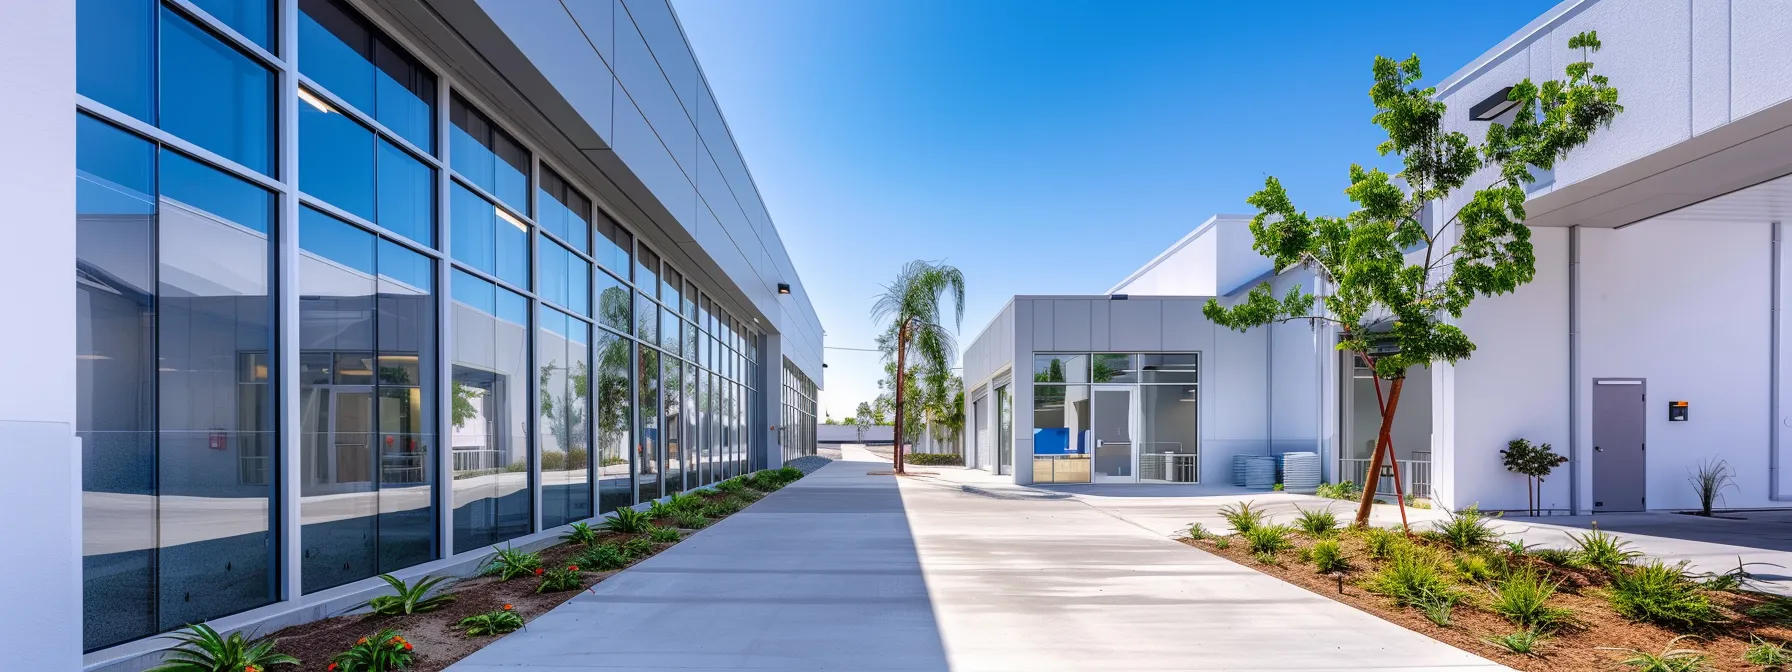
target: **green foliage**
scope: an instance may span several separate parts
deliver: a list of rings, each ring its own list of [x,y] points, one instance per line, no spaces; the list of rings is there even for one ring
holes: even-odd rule
[[[570,564],[564,567],[549,569],[540,572],[540,581],[535,593],[552,592],[559,592],[580,589],[583,579],[581,568],[576,564]]]
[[[1365,586],[1368,590],[1389,597],[1399,606],[1421,606],[1443,602],[1453,603],[1461,595],[1448,578],[1444,559],[1436,552],[1428,548],[1407,544],[1398,547],[1367,581]]]
[[[1776,597],[1771,600],[1747,609],[1746,614],[1753,618],[1773,623],[1792,624],[1792,598]]]
[[[1272,491],[1279,492],[1285,491],[1285,487],[1283,483],[1276,483],[1272,485]]]
[[[1639,552],[1630,549],[1631,543],[1598,529],[1594,529],[1590,532],[1579,535],[1568,533],[1577,547],[1569,564],[1590,568],[1599,569],[1608,573],[1617,573],[1626,565],[1643,555]]]
[[[168,634],[167,637],[180,643],[163,653],[162,662],[148,672],[242,672],[247,669],[262,672],[275,665],[298,665],[300,661],[288,655],[274,652],[277,641],[271,638],[250,639],[238,631],[224,637],[204,623],[188,625],[186,630]]]
[[[1427,593],[1415,599],[1413,603],[1432,623],[1440,627],[1448,627],[1453,609],[1462,598],[1461,592],[1445,592],[1443,593]]]
[[[1714,504],[1721,496],[1723,490],[1734,487],[1734,472],[1723,459],[1704,461],[1688,480],[1693,486],[1700,502],[1701,514],[1705,516],[1712,515]]]
[[[709,525],[711,520],[701,514],[688,511],[678,511],[671,518],[678,528],[689,529],[700,529]]]
[[[737,476],[719,482],[714,485],[714,488],[719,491],[732,494],[739,493],[748,489],[742,478]]]
[[[508,545],[504,548],[493,547],[494,555],[487,560],[481,571],[481,575],[496,576],[502,581],[507,581],[513,578],[533,573],[542,566],[540,554],[515,550]]]
[[[1202,523],[1196,522],[1190,525],[1188,536],[1191,539],[1201,540],[1213,537],[1213,533],[1207,530]]]
[[[1242,534],[1264,523],[1266,517],[1260,509],[1254,509],[1251,502],[1241,502],[1234,505],[1223,506],[1219,511],[1220,515],[1228,522],[1235,532]]]
[[[1493,595],[1487,608],[1517,625],[1529,628],[1533,631],[1548,631],[1569,623],[1573,617],[1572,611],[1549,604],[1560,584],[1534,568],[1527,566],[1507,575],[1492,589]]]
[[[1545,635],[1537,630],[1533,629],[1483,639],[1488,643],[1515,655],[1535,655],[1538,646],[1546,639]]]
[[[665,500],[658,500],[650,503],[646,513],[647,517],[651,519],[668,519],[674,516],[678,511],[672,504]]]
[[[957,350],[951,331],[945,324],[941,306],[942,298],[951,297],[955,309],[954,328],[962,323],[965,301],[965,285],[962,271],[944,263],[915,260],[905,265],[874,303],[872,310],[873,320],[885,324],[884,333],[877,338],[879,348],[894,366],[893,388],[898,394],[894,402],[896,458],[894,468],[899,473],[903,473],[902,448],[918,426],[918,413],[906,406],[914,401],[909,396],[909,366],[918,363],[934,371],[949,372],[953,355]]]
[[[1551,548],[1542,548],[1532,551],[1531,555],[1539,560],[1553,565],[1565,567],[1580,566],[1579,553],[1570,550]]]
[[[1253,557],[1258,564],[1275,565],[1280,564],[1274,552],[1254,552]]]
[[[1503,541],[1502,550],[1509,556],[1515,558],[1531,554],[1536,545],[1527,543],[1520,539],[1511,539]]]
[[[1780,564],[1759,562],[1745,563],[1738,555],[1736,568],[1720,573],[1705,572],[1695,577],[1701,581],[1706,589],[1718,591],[1737,591],[1755,586],[1758,577],[1747,570],[1747,566],[1760,565],[1783,568]]]
[[[643,532],[652,525],[653,516],[648,513],[630,508],[620,508],[613,512],[613,516],[606,518],[603,522],[603,526],[606,530],[617,533],[630,534]]]
[[[1410,543],[1403,535],[1396,531],[1383,528],[1367,528],[1362,532],[1369,555],[1373,558],[1385,559],[1391,556],[1396,551]]]
[[[1434,523],[1434,530],[1441,534],[1444,540],[1452,546],[1460,550],[1467,550],[1487,547],[1495,543],[1502,534],[1492,529],[1485,516],[1476,507],[1472,505],[1460,511],[1450,512],[1447,520]]]
[[[1223,550],[1229,549],[1231,544],[1231,537],[1227,536],[1216,537],[1215,544],[1216,548]]]
[[[1318,540],[1305,551],[1305,558],[1314,565],[1316,571],[1320,573],[1327,573],[1348,570],[1349,563],[1343,552],[1340,542],[1336,539],[1328,539]]]
[[[1757,636],[1752,638],[1751,644],[1745,649],[1744,660],[1750,664],[1770,670],[1784,670],[1792,665],[1792,652],[1784,642],[1774,644]]]
[[[904,459],[908,464],[917,465],[946,466],[962,466],[964,462],[964,456],[956,453],[921,453],[905,452]]]
[[[1467,581],[1476,582],[1483,582],[1492,579],[1497,573],[1496,569],[1490,562],[1487,556],[1476,554],[1464,554],[1457,557],[1454,563],[1457,574]]]
[[[593,528],[586,522],[576,522],[571,525],[570,531],[561,536],[562,541],[574,544],[587,545],[593,543],[597,540],[599,533],[597,529]]]
[[[577,556],[574,564],[597,571],[609,571],[618,570],[626,567],[630,559],[628,554],[619,547],[613,544],[602,543],[589,546],[584,552]]]
[[[1538,507],[1538,501],[1541,496],[1541,483],[1555,468],[1567,462],[1569,458],[1554,453],[1550,444],[1532,444],[1528,439],[1518,438],[1509,442],[1508,448],[1501,451],[1503,463],[1507,470],[1525,476],[1527,480],[1527,506],[1534,515]]]
[[[745,508],[745,503],[737,497],[727,497],[710,503],[698,512],[710,518],[723,518],[738,512]]]
[[[393,629],[382,629],[372,635],[359,639],[355,645],[331,659],[334,672],[393,672],[407,668],[413,663],[413,646]]]
[[[1288,528],[1275,525],[1258,525],[1242,533],[1249,550],[1253,553],[1266,553],[1273,554],[1286,550],[1293,545],[1288,538]]]
[[[1338,523],[1336,515],[1326,508],[1308,510],[1300,508],[1297,504],[1296,508],[1300,512],[1295,521],[1295,526],[1308,536],[1315,538],[1329,536],[1338,529]]]
[[[374,613],[384,615],[404,615],[434,611],[457,599],[451,594],[426,595],[436,586],[449,577],[423,577],[414,585],[407,586],[405,582],[389,574],[383,574],[378,577],[392,587],[396,594],[374,597],[362,605],[371,609]]]
[[[653,527],[647,532],[647,538],[654,543],[675,543],[682,538],[677,528]]]
[[[621,545],[621,549],[632,559],[640,559],[653,555],[655,550],[652,541],[645,537],[638,537],[625,542]]]
[[[1688,634],[1671,639],[1661,653],[1653,653],[1632,649],[1617,649],[1607,647],[1607,650],[1622,651],[1631,654],[1621,663],[1641,672],[1695,672],[1711,669],[1708,664],[1709,657],[1698,650],[1675,648],[1681,640],[1689,638]]]
[[[455,626],[462,629],[465,636],[476,637],[505,634],[522,628],[524,624],[523,618],[511,609],[500,609],[466,617],[459,621]]]
[[[1703,627],[1722,621],[1723,617],[1699,585],[1685,573],[1685,563],[1670,566],[1657,560],[1645,564],[1622,569],[1612,574],[1607,598],[1618,613],[1633,620],[1650,622],[1673,628],[1688,629]]]
[[[1345,500],[1358,500],[1361,495],[1361,488],[1349,480],[1334,484],[1326,483],[1319,485],[1315,492],[1316,496],[1332,499]]]

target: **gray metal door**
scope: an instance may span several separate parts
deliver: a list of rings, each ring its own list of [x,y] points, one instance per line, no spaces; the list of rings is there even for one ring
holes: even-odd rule
[[[1646,509],[1646,386],[1642,379],[1595,379],[1593,387],[1592,410],[1592,490],[1595,512],[1641,511]]]

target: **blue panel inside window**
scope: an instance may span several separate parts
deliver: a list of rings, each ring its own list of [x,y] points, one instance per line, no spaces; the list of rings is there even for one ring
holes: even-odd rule
[[[274,219],[275,200],[272,193],[261,187],[188,158],[172,151],[163,151],[160,156],[161,164],[161,194],[165,197],[181,202],[264,234],[270,233]]]
[[[565,305],[581,315],[590,316],[590,285],[591,267],[589,263],[568,253],[568,270],[569,282],[568,297]]]
[[[426,245],[433,245],[434,189],[434,177],[433,170],[410,154],[382,138],[378,142],[377,173],[377,213],[374,221],[388,230]]]
[[[192,0],[194,5],[205,11],[237,32],[270,52],[274,51],[274,16],[272,0]]]
[[[495,259],[494,238],[495,214],[493,206],[475,193],[455,183],[451,188],[450,218],[451,234],[451,248],[455,259],[487,273],[495,273]]]
[[[375,139],[372,131],[325,104],[323,109],[313,102],[302,100],[299,106],[299,185],[301,190],[346,211],[371,221],[376,219],[374,204],[374,171]]]
[[[528,301],[524,296],[499,287],[497,291],[497,315],[499,319],[526,326],[528,315]]]
[[[495,285],[459,269],[454,269],[451,285],[452,299],[488,314],[496,315]]]
[[[77,167],[80,178],[77,182],[77,197],[80,213],[129,214],[141,215],[154,213],[155,173],[155,149],[152,144],[135,135],[86,115],[77,115]]]
[[[450,119],[453,126],[451,137],[451,167],[470,182],[490,192],[499,200],[519,212],[528,213],[528,154],[518,143],[465,101],[456,96],[451,102]]]
[[[568,328],[569,317],[565,314],[552,308],[544,306],[538,312],[538,325],[540,329],[558,335],[565,336]],[[545,354],[541,358],[546,359]]]
[[[568,277],[567,279],[568,254],[564,249],[543,237],[539,263],[540,280],[538,290],[543,299],[562,306],[567,304]]]
[[[76,0],[77,91],[83,95],[146,122],[154,123],[155,58],[154,47],[156,3],[143,0]]]
[[[382,38],[374,44],[376,58],[375,79],[376,117],[382,125],[425,151],[434,152],[433,108],[436,92],[434,76]]]
[[[496,265],[495,276],[522,288],[530,288],[529,249],[529,235],[525,224],[500,209],[494,226],[496,234],[495,248],[496,254]]]
[[[232,46],[172,11],[163,9],[160,64],[168,76],[161,77],[160,127],[258,172],[271,175],[273,160],[273,93],[275,79],[273,73]]]
[[[298,33],[298,63],[300,72],[351,105],[371,114],[374,110],[374,82],[370,35],[361,21],[330,0],[301,0]]]
[[[379,274],[383,279],[395,280],[411,287],[427,292],[433,289],[433,264],[429,258],[390,240],[382,239],[379,241],[378,264]]]
[[[372,276],[375,272],[374,253],[374,234],[309,207],[300,207],[300,249]]]

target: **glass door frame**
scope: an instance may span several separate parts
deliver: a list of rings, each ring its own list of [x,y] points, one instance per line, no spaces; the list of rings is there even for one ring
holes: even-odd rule
[[[1090,427],[1092,444],[1089,448],[1091,452],[1091,483],[1120,483],[1133,484],[1139,482],[1139,475],[1141,408],[1141,393],[1138,385],[1133,383],[1117,383],[1101,384],[1090,384]],[[1126,424],[1129,449],[1128,472],[1126,476],[1104,476],[1099,468],[1101,441],[1096,430],[1105,420],[1095,399],[1103,392],[1124,392],[1127,396]]]

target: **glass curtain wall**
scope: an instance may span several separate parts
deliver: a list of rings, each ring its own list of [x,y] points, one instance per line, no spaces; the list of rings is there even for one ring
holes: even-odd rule
[[[650,250],[515,133],[345,1],[324,0],[77,0],[77,428],[83,453],[85,647],[91,651],[272,603],[287,579],[310,593],[520,536],[745,472],[757,334],[679,269]],[[300,536],[282,539],[278,496],[292,498]],[[300,79],[295,101],[281,101],[278,83],[287,68]],[[280,39],[283,1],[296,8],[292,43]],[[299,409],[284,438],[275,422],[283,402]],[[291,459],[298,488],[283,492],[281,465]],[[282,302],[297,309],[291,324],[275,320]],[[282,548],[295,548],[297,564],[284,567]],[[282,380],[295,387],[298,399],[283,399]]]
[[[1199,478],[1199,355],[1195,353],[1132,354],[1128,353],[1072,353],[1034,355],[1034,478],[1036,482],[1087,482],[1090,476],[1089,463],[1096,443],[1091,422],[1091,383],[1098,385],[1123,385],[1131,402],[1103,406],[1103,422],[1113,427],[1127,426],[1136,419],[1140,436],[1130,438],[1137,453],[1121,455],[1128,464],[1099,466],[1106,473],[1148,481],[1197,482]],[[998,390],[998,416],[1006,407],[1002,390]],[[1130,462],[1137,459],[1138,468],[1135,473]],[[1007,448],[1007,439],[997,445]]]
[[[779,433],[782,446],[782,460],[787,461],[798,457],[816,454],[816,416],[818,408],[816,398],[818,394],[816,385],[789,361],[785,360],[781,368],[782,386],[781,420]]]

